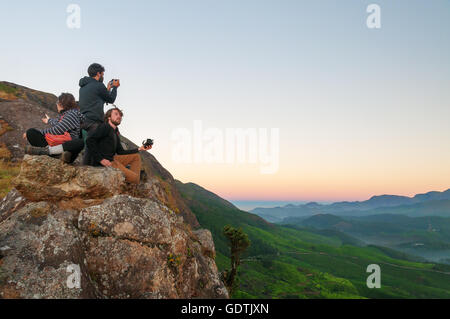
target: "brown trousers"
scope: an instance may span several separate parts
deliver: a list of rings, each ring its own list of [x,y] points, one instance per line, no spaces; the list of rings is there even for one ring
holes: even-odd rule
[[[141,159],[139,153],[133,153],[135,154],[123,155],[114,155],[114,161],[112,161],[112,166],[121,170],[125,175],[126,181],[132,183],[139,184],[140,180]],[[130,165],[130,169],[126,168],[127,165]]]

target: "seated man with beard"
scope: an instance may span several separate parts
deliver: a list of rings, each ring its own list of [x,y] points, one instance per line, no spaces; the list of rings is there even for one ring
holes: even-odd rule
[[[125,175],[127,182],[138,184],[140,180],[141,161],[139,151],[146,151],[152,148],[152,146],[142,146],[137,149],[128,150],[124,150],[120,141],[120,135],[118,127],[121,123],[123,113],[119,108],[114,108],[107,111],[104,119],[104,123],[99,125],[88,137],[86,141],[87,147],[92,155],[94,161],[93,165],[97,166],[114,167],[120,169]],[[129,164],[130,168],[125,167]]]

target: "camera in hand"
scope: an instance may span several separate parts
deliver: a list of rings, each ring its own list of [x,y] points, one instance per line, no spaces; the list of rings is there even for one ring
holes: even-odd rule
[[[142,142],[144,143],[142,143],[145,148],[149,147],[153,145],[153,139],[147,139]]]
[[[113,79],[109,82],[110,86],[114,86],[114,82],[117,81],[119,81],[119,79]]]

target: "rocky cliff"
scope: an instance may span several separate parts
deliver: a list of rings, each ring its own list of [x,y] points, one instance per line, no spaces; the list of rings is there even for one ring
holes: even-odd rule
[[[0,81],[0,159],[5,158],[12,161],[21,161],[24,154],[23,149],[27,143],[22,137],[23,133],[29,128],[33,127],[45,129],[46,125],[42,123],[41,119],[46,112],[50,117],[57,117],[56,108],[56,103],[57,97],[53,94],[42,92],[28,88],[9,82]],[[170,208],[183,216],[184,220],[194,228],[198,228],[200,226],[195,216],[182,199],[175,185],[175,181],[173,177],[158,161],[150,152],[141,152],[141,157],[144,169],[150,178],[157,178],[164,189],[164,195]],[[138,147],[126,138],[122,136],[122,142],[126,148],[134,148]],[[78,160],[82,159],[80,154]]]
[[[24,156],[22,134],[28,127],[44,127],[40,119],[45,112],[51,116],[56,116],[56,96],[6,82],[0,82],[0,159],[20,164],[20,173],[13,181],[13,188],[0,202],[0,298],[228,298],[228,293],[219,277],[215,261],[215,247],[209,230],[201,229],[195,216],[186,205],[178,192],[172,175],[148,152],[141,154],[143,165],[148,177],[146,181],[137,186],[125,183],[123,174],[116,169],[87,167],[65,164],[58,160],[47,156]],[[136,147],[131,141],[123,138],[124,147]]]

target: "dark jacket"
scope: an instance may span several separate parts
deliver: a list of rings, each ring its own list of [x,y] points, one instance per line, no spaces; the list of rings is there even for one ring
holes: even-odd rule
[[[98,81],[91,77],[86,76],[79,81],[80,90],[79,91],[79,104],[81,113],[84,114],[88,122],[104,122],[104,103],[114,103],[117,95],[117,88],[113,87],[111,91],[109,92],[103,83]]]
[[[103,123],[98,126],[88,137],[86,141],[87,146],[92,155],[94,162],[94,166],[102,165],[100,163],[101,159],[106,159],[113,162],[114,155],[125,155],[129,154],[138,153],[138,149],[124,150],[120,142],[120,135],[118,129],[114,129],[107,123]]]
[[[52,119],[54,118],[49,119],[48,123],[51,127],[39,131],[44,135],[48,133],[55,135],[63,135],[66,131],[71,135],[72,139],[80,138],[80,133],[81,129],[80,128],[81,124],[84,120],[84,116],[80,112],[78,109],[71,109],[61,112],[61,116],[57,119]]]

